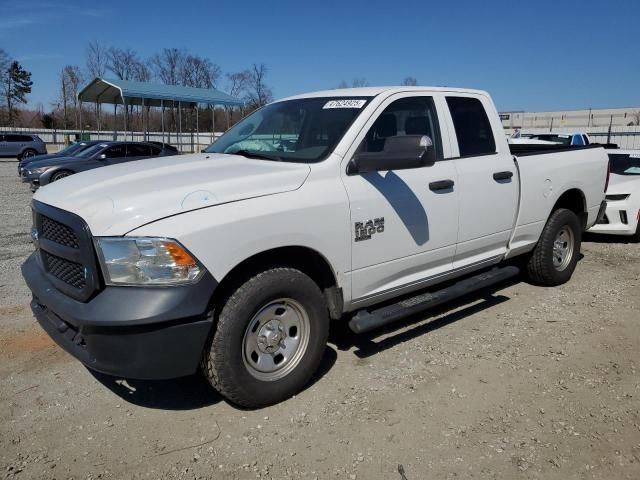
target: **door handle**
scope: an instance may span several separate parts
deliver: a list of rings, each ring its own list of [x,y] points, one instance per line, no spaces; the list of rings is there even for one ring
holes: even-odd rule
[[[497,181],[500,180],[507,180],[512,178],[513,176],[513,172],[511,171],[503,171],[501,172],[497,172],[493,173],[493,179]]]
[[[448,180],[443,180],[432,182],[429,183],[429,189],[433,191],[447,190],[453,188],[454,184],[454,180],[446,179]]]

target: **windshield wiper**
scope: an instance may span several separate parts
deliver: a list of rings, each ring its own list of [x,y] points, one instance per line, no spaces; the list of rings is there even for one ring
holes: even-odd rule
[[[282,158],[278,156],[274,156],[265,154],[258,152],[241,149],[232,153],[243,156],[247,158],[261,159],[273,161],[282,161]]]

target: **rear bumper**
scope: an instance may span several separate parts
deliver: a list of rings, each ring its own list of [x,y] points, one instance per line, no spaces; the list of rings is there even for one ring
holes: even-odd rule
[[[22,265],[22,272],[26,282],[33,294],[31,308],[38,322],[56,343],[91,369],[112,375],[128,378],[151,379],[173,378],[192,374],[197,370],[212,324],[212,318],[208,315],[209,301],[217,284],[208,272],[197,284],[179,287],[159,288],[124,287],[106,287],[86,303],[74,300],[56,289],[39,266],[34,254]]]

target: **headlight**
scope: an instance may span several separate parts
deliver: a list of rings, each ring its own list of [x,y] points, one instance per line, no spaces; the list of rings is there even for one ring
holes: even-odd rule
[[[28,170],[28,174],[41,174],[53,167],[40,167],[30,170]]]
[[[196,281],[204,270],[188,252],[177,241],[164,238],[136,237],[97,237],[96,244],[106,283],[113,285],[178,285]]]
[[[606,200],[611,201],[620,201],[625,200],[631,195],[627,194],[613,194],[609,195],[606,195]]]

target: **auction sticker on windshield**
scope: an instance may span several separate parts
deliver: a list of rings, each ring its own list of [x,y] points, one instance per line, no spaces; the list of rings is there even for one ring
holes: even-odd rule
[[[323,109],[344,108],[354,108],[358,109],[362,107],[366,102],[366,100],[360,99],[343,99],[339,100],[332,100],[327,102],[323,107]]]

